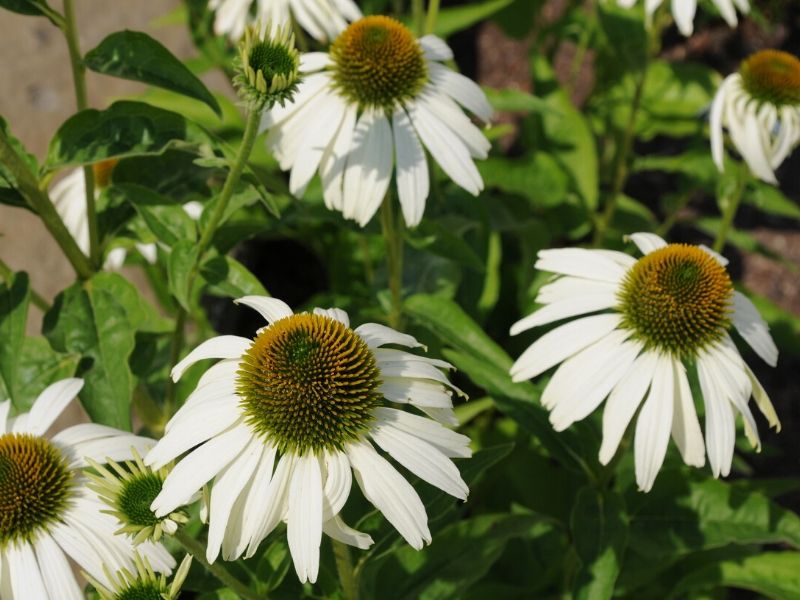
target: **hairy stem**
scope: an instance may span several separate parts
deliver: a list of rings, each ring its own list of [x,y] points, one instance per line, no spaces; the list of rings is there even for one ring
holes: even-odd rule
[[[59,245],[67,258],[80,278],[85,279],[91,277],[95,270],[87,257],[83,254],[61,219],[46,192],[40,189],[36,176],[16,152],[4,134],[0,131],[0,161],[13,176],[16,182],[16,187],[31,207],[40,217],[48,230]]]
[[[80,112],[88,107],[87,93],[85,75],[85,66],[82,61],[78,38],[73,0],[64,0],[64,20],[62,28],[67,43],[73,79],[77,108]],[[90,262],[96,267],[100,266],[100,253],[96,209],[94,194],[95,188],[94,172],[91,166],[83,166],[85,184],[86,206],[90,248],[89,255]]]
[[[390,193],[386,194],[380,210],[380,215],[383,235],[386,245],[388,281],[391,298],[391,304],[388,319],[389,325],[394,328],[400,328],[402,319],[402,291],[404,243],[403,236],[403,225],[395,210],[394,204]]]
[[[354,571],[352,560],[348,546],[337,540],[331,539],[338,574],[343,593],[344,600],[358,600],[358,587]]]
[[[174,535],[174,537],[188,553],[192,555],[207,570],[222,583],[232,590],[241,598],[248,600],[266,600],[266,595],[262,593],[258,593],[235,577],[220,563],[210,563],[206,560],[205,551],[205,546],[190,536],[183,530],[180,529]]]

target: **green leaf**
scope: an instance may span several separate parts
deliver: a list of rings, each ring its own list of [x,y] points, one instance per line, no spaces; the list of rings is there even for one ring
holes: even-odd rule
[[[258,295],[263,296],[270,295],[258,279],[242,264],[234,258],[227,256],[216,256],[205,262],[201,267],[200,274],[209,286],[208,293],[234,298],[238,298],[248,295]]]
[[[167,265],[168,279],[168,285],[170,292],[187,312],[191,312],[190,299],[191,295],[190,284],[190,275],[197,259],[197,248],[195,243],[188,241],[180,241],[173,246],[169,256]]]
[[[752,178],[748,186],[743,195],[743,201],[753,206],[766,213],[782,217],[786,217],[796,219],[800,219],[800,207],[789,199],[777,188],[773,186]]]
[[[27,201],[18,191],[16,178],[6,166],[0,162],[0,203],[23,208],[29,208]],[[21,142],[11,134],[7,122],[0,116],[0,135],[4,136],[18,156],[23,160],[33,173],[38,172],[38,167],[36,159],[32,154],[28,153]]]
[[[29,279],[27,273],[22,272],[14,274],[7,282],[0,283],[0,382],[4,385],[6,392],[17,410],[21,410],[21,399],[16,391],[23,381],[19,378],[18,363],[25,335],[30,295]]]
[[[376,593],[368,597],[383,598],[413,598],[423,600],[431,600],[459,598],[477,581],[483,577],[500,557],[509,540],[520,537],[531,538],[549,531],[552,526],[531,515],[491,514],[474,517],[454,524],[437,533],[430,546],[419,552],[405,544],[398,548],[379,574]]]
[[[467,5],[443,9],[439,12],[434,33],[441,38],[446,38],[453,34],[468,28],[488,18],[511,4],[515,0],[485,0],[481,2],[474,2]]]
[[[19,14],[31,16],[46,16],[55,26],[60,26],[63,22],[63,17],[49,6],[45,0],[0,0],[0,7]]]
[[[128,362],[135,345],[135,330],[144,313],[134,308],[141,302],[136,288],[120,275],[113,273],[101,273],[82,283],[76,283],[58,295],[51,310],[45,316],[43,330],[54,349],[60,352],[75,353],[82,357],[79,374],[86,382],[80,397],[92,421],[130,431],[130,406],[134,382]]]
[[[205,136],[199,129],[189,124],[181,115],[139,102],[119,101],[102,111],[91,109],[81,111],[63,123],[51,141],[44,169],[50,171],[73,165],[89,164],[112,158],[160,154],[170,148],[183,146],[204,140]]]
[[[465,241],[463,237],[439,221],[432,219],[425,219],[415,230],[406,232],[406,239],[411,247],[450,259],[478,272],[483,272],[484,265],[481,259],[469,244]]]
[[[141,216],[146,225],[157,239],[170,247],[181,241],[195,242],[196,238],[196,225],[194,221],[181,206],[170,199],[147,188],[136,184],[117,184],[108,189],[109,196],[118,200],[122,199],[130,203]]]
[[[686,593],[704,589],[715,589],[721,586],[746,589],[777,600],[797,600],[800,589],[800,552],[761,552],[754,555],[735,560],[722,561],[694,572],[678,582],[672,590],[670,597],[681,597]]]
[[[25,412],[29,411],[35,400],[44,389],[51,384],[74,375],[79,363],[80,355],[75,353],[69,354],[63,354],[55,351],[44,337],[26,337],[23,342],[17,366],[18,380],[14,405],[18,412]]]
[[[292,563],[291,556],[286,539],[282,537],[272,542],[267,548],[259,560],[257,571],[261,580],[265,583],[267,591],[275,589],[280,585],[288,573]]]
[[[103,74],[141,82],[164,88],[201,101],[208,105],[216,114],[221,116],[220,106],[203,83],[178,59],[162,44],[145,33],[126,30],[110,34],[95,48],[86,54],[84,61],[89,69]]]
[[[614,492],[601,493],[595,488],[588,487],[580,490],[572,511],[571,522],[572,535],[576,552],[581,562],[581,566],[575,579],[572,597],[576,600],[596,600],[609,599],[613,596],[615,584],[621,568],[628,532],[628,525],[624,502],[621,496]]]
[[[517,194],[530,200],[532,206],[537,208],[554,207],[563,202],[567,194],[568,184],[568,177],[556,160],[544,153],[538,152],[530,156],[519,159],[512,159],[501,157],[491,157],[478,163],[478,167],[487,188],[495,188],[511,194]]]
[[[513,362],[501,347],[494,342],[463,310],[460,306],[451,300],[436,296],[419,294],[408,298],[404,304],[404,309],[418,323],[431,331],[445,343],[466,353],[488,361],[499,368],[508,370]]]
[[[758,544],[762,543],[787,544],[800,549],[800,516],[779,506],[763,494],[748,488],[741,488],[726,482],[712,479],[690,480],[681,471],[666,471],[661,473],[652,491],[645,495],[631,490],[628,502],[631,515],[629,546],[650,560],[667,560],[692,551],[716,548],[731,544]]]
[[[531,112],[538,113],[553,110],[543,99],[521,90],[509,88],[503,89],[497,89],[484,87],[483,90],[492,107],[498,111],[527,112]]]

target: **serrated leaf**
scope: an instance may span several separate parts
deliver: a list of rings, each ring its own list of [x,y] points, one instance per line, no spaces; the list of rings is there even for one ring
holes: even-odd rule
[[[81,394],[82,403],[94,422],[130,431],[130,407],[134,381],[128,362],[135,345],[136,321],[143,317],[136,310],[128,314],[137,303],[138,291],[120,275],[112,273],[102,273],[82,283],[75,283],[57,296],[53,306],[45,316],[43,330],[53,348],[60,352],[73,353],[81,356],[79,375],[86,381]]]
[[[86,54],[84,61],[88,68],[99,73],[141,82],[167,89],[201,101],[208,105],[218,115],[222,114],[218,103],[203,83],[178,59],[162,44],[145,33],[126,30],[110,34],[95,48]]]
[[[15,274],[6,282],[0,283],[0,379],[13,404],[18,411],[22,410],[22,399],[18,393],[18,389],[22,383],[18,371],[18,364],[25,334],[30,297],[29,279],[27,273],[21,272]]]
[[[112,158],[160,154],[172,147],[179,147],[207,141],[205,134],[179,114],[157,108],[141,102],[119,101],[102,111],[91,109],[80,111],[62,124],[51,141],[43,170],[51,171],[68,166],[89,164]]]
[[[612,491],[601,492],[591,486],[580,490],[573,507],[571,518],[571,527],[574,546],[581,563],[573,587],[573,599],[578,600],[598,600],[609,599],[613,596],[615,584],[621,568],[628,535],[628,521],[623,500],[620,495]]]
[[[157,239],[170,247],[181,241],[195,242],[196,238],[196,225],[194,221],[186,212],[181,205],[176,203],[169,198],[140,185],[132,184],[118,184],[111,187],[108,191],[110,195],[118,200],[123,199],[132,205],[141,216],[146,225]]]
[[[168,280],[168,285],[170,292],[187,312],[191,312],[190,299],[191,295],[190,284],[190,275],[193,267],[197,259],[197,248],[194,243],[187,241],[180,241],[173,246],[170,253],[167,264]]]
[[[257,278],[242,264],[234,258],[227,256],[216,256],[205,262],[201,267],[200,274],[209,286],[207,290],[210,293],[235,298],[251,295],[267,296],[268,292]]]
[[[56,352],[44,337],[26,337],[23,342],[17,366],[18,378],[18,384],[16,389],[14,406],[18,412],[25,412],[29,411],[35,400],[44,389],[51,384],[74,375],[79,363],[80,355],[75,353],[67,354]]]

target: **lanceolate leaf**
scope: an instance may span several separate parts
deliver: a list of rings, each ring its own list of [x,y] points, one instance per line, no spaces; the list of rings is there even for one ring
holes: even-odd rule
[[[217,115],[221,115],[220,106],[203,83],[179,60],[162,44],[145,33],[126,30],[110,34],[95,48],[86,54],[84,61],[88,68],[100,73],[141,82],[164,88],[202,101],[214,110]]]
[[[18,375],[18,363],[24,338],[30,297],[29,279],[27,273],[16,273],[6,282],[0,283],[0,395],[3,387],[17,409],[20,410],[20,400],[16,392],[20,382]],[[8,398],[0,398],[1,401]]]

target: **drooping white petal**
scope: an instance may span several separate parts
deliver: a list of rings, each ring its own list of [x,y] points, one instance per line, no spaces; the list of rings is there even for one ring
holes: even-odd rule
[[[10,574],[10,581],[14,599],[21,599],[47,598],[47,593],[38,564],[31,545],[25,542],[9,544],[5,550],[5,559],[8,563]]]
[[[395,145],[396,167],[396,181],[398,196],[405,222],[408,227],[415,227],[420,223],[425,207],[430,185],[427,161],[422,146],[404,109],[400,107],[393,113],[392,124]]]
[[[407,403],[422,407],[443,408],[452,408],[452,395],[441,384],[431,381],[406,377],[388,377],[382,372],[382,382],[378,390],[387,400],[400,403]]]
[[[722,267],[727,267],[729,261],[724,256],[703,244],[700,244],[698,247],[705,252],[710,256],[716,260]]]
[[[678,448],[685,463],[690,466],[701,467],[705,464],[705,445],[685,368],[680,361],[672,359],[675,385],[674,390],[674,412],[672,426],[672,437]]]
[[[252,483],[241,507],[242,519],[240,538],[229,552],[230,556],[234,558],[240,557],[250,542],[263,515],[269,492],[269,487],[272,476],[274,463],[277,451],[274,447],[268,445],[256,468]],[[222,549],[225,553],[225,543]]]
[[[617,294],[619,287],[618,283],[614,283],[569,276],[556,276],[553,280],[541,287],[536,297],[536,302],[542,304],[550,304],[570,300],[577,296],[592,296],[597,295],[606,296]]]
[[[362,227],[366,225],[378,209],[387,191],[392,173],[393,151],[392,131],[387,118],[381,109],[369,109],[364,111],[359,119],[354,132],[343,181],[343,216],[348,219],[353,219]]]
[[[342,452],[338,451],[330,452],[326,451],[320,459],[324,468],[323,505],[323,519],[328,520],[339,513],[348,499],[352,483],[352,473],[348,457]]]
[[[144,455],[155,443],[152,439],[123,432],[116,431],[116,434],[108,437],[91,440],[74,444],[71,448],[73,459],[70,463],[70,468],[83,468],[88,466],[88,458],[102,464],[110,460],[117,461],[132,460],[134,448],[140,455]]]
[[[348,443],[346,451],[356,474],[356,478],[365,497],[383,513],[386,518],[412,547],[419,550],[426,543],[430,543],[431,537],[427,524],[427,516],[424,506],[413,487],[396,471],[388,461],[377,454],[370,444],[365,441]]]
[[[238,304],[242,304],[255,310],[265,318],[270,324],[276,321],[294,314],[291,308],[286,303],[279,299],[263,296],[247,296],[233,301]]]
[[[744,369],[744,362],[731,340],[727,337],[722,343],[708,349],[703,357],[723,393],[743,417],[746,436],[752,445],[759,451],[761,447],[756,423],[748,404],[752,391],[752,384]]]
[[[8,425],[8,415],[10,411],[11,403],[9,399],[4,401],[0,402],[0,434],[6,433]]]
[[[377,407],[373,412],[377,422],[390,425],[394,428],[423,439],[434,446],[446,456],[451,457],[469,458],[472,454],[470,447],[470,438],[446,428],[436,421],[415,415],[408,412],[386,407]]]
[[[357,327],[354,331],[371,347],[376,348],[386,344],[393,344],[408,347],[423,347],[413,336],[399,332],[387,326],[375,323],[366,323]]]
[[[356,105],[350,105],[347,110],[332,141],[320,160],[319,171],[323,187],[323,195],[326,207],[332,210],[343,210],[343,179],[349,153],[352,145],[357,115],[357,109]]]
[[[42,436],[66,407],[71,400],[75,398],[85,383],[81,378],[68,378],[56,382],[47,387],[37,398],[30,411],[26,424],[27,432]]]
[[[304,73],[308,73],[321,70],[331,65],[332,61],[329,54],[325,52],[307,52],[300,55],[300,71]]]
[[[650,391],[637,418],[634,446],[636,481],[640,490],[646,492],[650,490],[664,460],[672,426],[674,399],[674,376],[671,358],[660,355],[657,359]]]
[[[271,109],[263,113],[259,128],[259,132],[281,125],[288,120],[295,117],[308,103],[313,101],[330,82],[330,75],[327,73],[315,73],[304,78],[300,84],[292,102],[287,102],[284,106],[276,105]]]
[[[710,371],[702,357],[697,362],[697,372],[705,405],[705,428],[707,453],[714,477],[725,476],[729,474],[732,461],[735,441],[735,427],[733,409],[730,403],[717,383],[714,376]]]
[[[227,533],[228,523],[233,505],[252,476],[261,458],[264,448],[263,442],[257,437],[253,437],[245,448],[215,479],[211,492],[208,539],[206,553],[206,558],[209,563],[213,563],[218,556],[223,540]]]
[[[714,0],[714,3],[719,10],[722,17],[730,27],[736,27],[738,22],[735,8],[731,0]]]
[[[456,427],[460,424],[459,420],[456,416],[454,410],[450,407],[430,407],[414,404],[420,410],[432,419],[442,424],[447,425],[452,427]]]
[[[399,463],[423,480],[453,496],[465,501],[468,494],[468,487],[461,477],[457,468],[450,459],[443,455],[437,448],[413,435],[389,425],[378,422],[371,430],[370,434],[373,440],[386,452]]]
[[[360,549],[367,549],[374,543],[370,535],[354,530],[344,523],[341,518],[337,515],[323,523],[323,532],[330,537],[345,544],[356,547]]]
[[[318,315],[326,316],[330,318],[340,322],[349,328],[350,324],[349,315],[344,310],[336,308],[322,309],[324,308],[315,308],[313,312]]]
[[[621,318],[618,314],[602,314],[582,318],[562,325],[550,331],[538,339],[516,360],[510,371],[513,381],[517,382],[532,378],[576,353],[605,336],[615,329],[620,322]]]
[[[172,369],[171,376],[174,381],[177,381],[189,367],[200,360],[216,358],[217,359],[227,359],[238,358],[246,352],[252,344],[252,340],[237,336],[227,335],[212,338],[203,342],[194,349]]]
[[[740,292],[734,290],[733,297],[734,312],[733,310],[732,320],[738,332],[758,355],[768,364],[773,367],[777,366],[778,354],[778,349],[769,333],[767,322],[762,318],[754,304]]]
[[[548,249],[539,251],[537,261],[534,266],[537,270],[614,283],[620,282],[625,276],[627,269],[605,254],[592,250],[580,248],[560,248],[558,249]],[[628,255],[622,255],[629,259]]]
[[[667,242],[657,235],[652,233],[642,232],[627,235],[625,239],[632,241],[642,253],[644,255],[667,246]]]
[[[616,330],[563,362],[551,379],[541,397],[541,402],[544,407],[551,409],[550,420],[556,431],[562,431],[575,422],[584,418],[594,411],[627,372],[641,350],[641,345],[637,342],[625,341],[629,335],[628,331]]]
[[[709,126],[712,160],[721,173],[724,169],[724,148],[723,125],[723,116],[725,113],[725,105],[728,101],[728,91],[733,82],[733,78],[739,77],[738,73],[727,76],[718,89],[711,104],[709,116]]]
[[[493,110],[480,86],[467,77],[435,62],[429,62],[428,65],[430,77],[433,84],[474,114],[484,122],[488,122],[492,119]]]
[[[680,32],[687,37],[691,36],[693,31],[693,22],[696,11],[696,0],[672,0],[671,10],[676,24]]]
[[[599,461],[605,465],[611,461],[630,422],[648,390],[652,382],[659,356],[653,352],[643,352],[636,359],[629,370],[612,391],[604,408],[602,429],[603,433],[602,443],[599,453]]]
[[[294,472],[297,456],[291,453],[285,453],[280,459],[266,491],[263,507],[255,522],[247,528],[251,535],[245,557],[250,559],[255,553],[259,544],[285,516],[288,510],[289,492],[290,483]]]
[[[321,541],[323,508],[321,475],[319,461],[311,452],[298,458],[290,483],[287,522],[287,533],[288,543],[296,571],[301,583],[316,581],[319,567],[319,554]]]
[[[452,51],[445,41],[435,35],[429,34],[419,39],[419,43],[427,60],[444,61],[452,60],[454,57]]]
[[[67,600],[82,600],[84,596],[78,586],[69,564],[63,552],[47,532],[41,532],[37,537],[34,543],[37,561],[40,569],[43,581],[50,598],[57,598]]]
[[[252,437],[252,433],[249,427],[242,423],[211,439],[193,451],[179,462],[167,477],[159,494],[153,501],[151,508],[159,517],[168,514],[176,508],[187,504],[195,493],[230,463],[244,448]]]
[[[516,335],[531,328],[561,320],[570,317],[586,314],[613,307],[618,301],[616,293],[610,290],[599,293],[577,296],[547,305],[513,324],[510,330],[510,335]]]
[[[464,144],[472,158],[485,159],[492,145],[480,129],[467,117],[455,101],[448,96],[435,90],[432,86],[427,86],[417,98],[416,103],[422,105],[437,119],[454,133]]]

